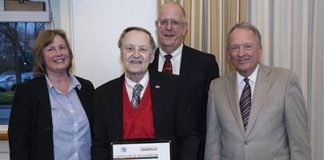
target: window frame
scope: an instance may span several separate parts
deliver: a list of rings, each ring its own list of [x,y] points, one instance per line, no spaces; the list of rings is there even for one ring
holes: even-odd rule
[[[49,9],[48,0],[29,0],[31,1],[38,2],[45,2],[46,10],[47,11],[5,11],[4,8],[4,0],[0,0],[0,22],[50,22]]]
[[[49,4],[49,0],[29,0],[34,2],[38,1],[41,2],[45,2],[45,5],[46,11],[5,11],[4,8],[4,0],[0,0],[0,22],[43,22],[48,23],[46,28],[50,28],[50,17]],[[7,140],[8,138],[7,132],[8,128],[8,125],[0,125],[0,140]]]

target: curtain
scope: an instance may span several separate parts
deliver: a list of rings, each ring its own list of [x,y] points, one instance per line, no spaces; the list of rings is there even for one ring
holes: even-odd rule
[[[259,28],[263,38],[263,54],[262,59],[263,63],[274,66],[290,69],[297,73],[301,83],[306,101],[309,118],[310,134],[311,139],[312,159],[317,160],[324,159],[324,153],[321,146],[324,146],[324,107],[323,109],[324,99],[323,97],[324,93],[324,64],[323,66],[324,57],[322,52],[324,48],[324,19],[322,15],[324,15],[324,4],[323,0],[310,0],[306,1],[302,0],[287,0],[283,1],[279,0],[249,0],[248,20]]]

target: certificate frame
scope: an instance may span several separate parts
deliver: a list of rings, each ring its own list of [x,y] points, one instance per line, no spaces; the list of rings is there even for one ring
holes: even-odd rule
[[[153,139],[140,139],[120,140],[112,142],[110,143],[112,159],[115,160],[148,160],[173,160],[173,143],[171,139],[166,139],[157,138]]]

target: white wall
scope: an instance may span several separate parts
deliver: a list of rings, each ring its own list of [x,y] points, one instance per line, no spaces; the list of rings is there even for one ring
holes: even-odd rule
[[[155,38],[155,29],[154,22],[156,18],[157,6],[155,0],[84,0],[72,0],[70,3],[65,0],[61,0],[60,2],[61,10],[60,23],[61,25],[56,28],[61,28],[67,31],[70,35],[71,42],[73,46],[75,65],[75,74],[85,78],[91,80],[96,87],[108,81],[118,77],[123,73],[123,69],[120,60],[117,42],[121,33],[126,27],[133,26],[140,26],[149,30]],[[70,4],[70,7],[65,7]]]
[[[56,28],[60,28],[66,31],[73,48],[75,59],[75,74],[88,79],[92,81],[96,87],[108,81],[120,76],[123,72],[119,60],[119,50],[117,44],[119,36],[124,29],[129,26],[140,26],[149,30],[154,37],[156,37],[154,23],[156,16],[156,0],[94,0],[61,0],[57,1],[53,0],[52,4],[54,19]],[[0,141],[0,160],[9,160],[9,156],[8,141]]]

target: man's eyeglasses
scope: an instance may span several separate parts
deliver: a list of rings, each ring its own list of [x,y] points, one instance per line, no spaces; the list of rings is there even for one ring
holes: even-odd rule
[[[177,28],[186,23],[184,22],[182,22],[174,20],[159,20],[158,23],[159,27],[166,27],[170,24],[173,28]]]
[[[236,53],[240,51],[241,47],[245,50],[243,51],[250,51],[254,49],[255,45],[248,43],[244,43],[246,44],[235,44],[230,46],[229,51],[232,53]]]

